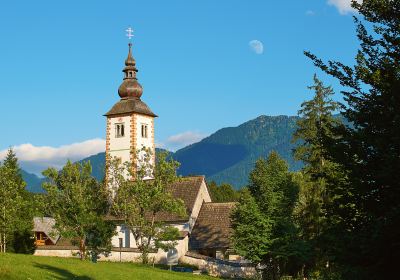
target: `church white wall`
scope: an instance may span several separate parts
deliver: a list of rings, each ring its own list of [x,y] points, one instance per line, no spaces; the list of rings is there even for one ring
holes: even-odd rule
[[[124,248],[137,248],[137,245],[134,237],[131,231],[124,225],[117,225],[116,228],[116,235],[113,236],[111,240],[112,247],[116,247],[117,249],[119,246],[119,238],[122,238],[122,243]],[[188,230],[187,229],[187,223],[183,224],[172,224],[170,225],[175,227],[180,231]]]
[[[111,243],[113,247],[119,247],[119,238],[122,238],[122,246],[125,248],[136,248],[136,245],[135,240],[132,233],[131,232],[125,225],[118,225],[116,228],[116,235],[113,236],[111,240]]]
[[[131,134],[131,116],[125,116],[121,117],[114,117],[110,118],[110,131],[109,152],[110,157],[116,157],[120,158],[122,162],[130,161],[130,156]],[[125,127],[125,136],[116,138],[116,134],[115,125],[118,123],[123,123]]]
[[[189,249],[189,237],[187,236],[183,239],[179,240],[177,246],[175,248],[177,249],[178,253],[178,258],[180,258],[184,256]]]
[[[136,118],[136,130],[137,148],[139,149],[142,147],[151,148],[149,149],[154,149],[154,138],[153,140],[154,132],[153,121],[153,117],[151,117],[143,115],[136,115],[135,120]],[[142,130],[142,124],[143,124],[147,125],[148,129],[148,136],[147,138],[143,138],[141,128]]]
[[[188,229],[184,229],[190,232],[191,232],[192,229],[199,214],[203,202],[211,202],[211,198],[206,185],[205,181],[204,179],[200,188],[199,193],[196,199],[188,224]]]

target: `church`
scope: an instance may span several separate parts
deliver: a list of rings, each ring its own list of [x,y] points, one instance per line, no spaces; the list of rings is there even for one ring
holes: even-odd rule
[[[185,177],[168,187],[174,197],[183,200],[187,215],[183,217],[167,214],[158,216],[159,221],[176,227],[179,231],[180,237],[175,248],[172,253],[176,259],[193,256],[229,260],[235,260],[240,258],[232,253],[230,239],[231,232],[230,221],[230,213],[234,206],[234,203],[213,203],[204,176]],[[106,157],[118,158],[123,162],[134,162],[135,151],[145,148],[150,149],[155,158],[155,120],[157,116],[142,99],[143,89],[138,80],[136,62],[132,54],[132,44],[129,43],[128,53],[123,70],[124,75],[122,83],[118,90],[119,99],[104,116],[106,117]],[[56,236],[50,234],[55,221],[50,218],[35,218],[34,223],[35,240],[37,247],[35,255],[70,257],[77,253],[78,249],[60,235]],[[106,257],[102,255],[100,260],[121,261],[138,261],[140,253],[136,246],[133,235],[127,227],[117,219],[113,219],[116,226],[116,231],[112,241],[112,253]],[[166,263],[171,252],[165,252],[160,249],[156,252],[152,252],[149,257],[158,263]]]

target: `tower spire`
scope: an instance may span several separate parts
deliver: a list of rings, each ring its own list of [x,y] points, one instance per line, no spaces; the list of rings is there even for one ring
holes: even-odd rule
[[[138,70],[136,67],[136,62],[132,54],[132,43],[130,42],[128,43],[129,48],[128,55],[125,61],[125,66],[123,70],[124,74],[124,79],[118,90],[119,96],[122,98],[135,98],[140,99],[143,92],[143,88],[142,87],[137,80],[136,74]],[[126,31],[127,33],[127,37],[131,40],[133,30],[129,27]]]

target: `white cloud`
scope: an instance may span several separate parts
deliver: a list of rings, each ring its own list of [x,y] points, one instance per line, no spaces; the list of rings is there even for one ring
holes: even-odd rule
[[[343,15],[349,13],[354,13],[355,11],[351,6],[351,0],[328,0],[328,4],[336,7],[339,11],[339,13]],[[361,0],[355,0],[359,3],[361,3],[363,1]]]
[[[208,135],[206,135],[197,131],[187,131],[182,133],[171,136],[163,143],[156,145],[159,147],[161,147],[174,151],[178,149],[182,148],[188,145],[198,142]]]
[[[251,50],[257,54],[262,54],[264,51],[264,47],[262,42],[258,40],[252,40],[249,42],[249,46]]]
[[[36,146],[29,143],[18,145],[12,147],[18,158],[21,168],[28,172],[40,175],[42,171],[49,167],[53,167],[59,169],[63,167],[68,159],[72,161],[77,161],[82,159],[105,151],[105,139],[92,139],[85,141],[57,147],[47,146]],[[168,137],[166,141],[156,143],[156,147],[175,151],[186,146],[197,142],[208,135],[195,131],[187,131],[182,133]],[[0,150],[0,161],[4,160],[7,153],[8,149]]]
[[[38,174],[43,170],[49,167],[61,168],[65,164],[67,160],[76,161],[95,154],[105,151],[105,140],[101,139],[91,139],[83,142],[60,146],[61,147],[41,146],[35,146],[29,143],[12,147],[17,156],[21,166],[21,168],[29,172]],[[7,153],[7,149],[0,151],[0,160],[3,160]]]
[[[157,147],[155,148],[166,149],[166,147],[165,143],[161,142],[155,141],[155,145]]]

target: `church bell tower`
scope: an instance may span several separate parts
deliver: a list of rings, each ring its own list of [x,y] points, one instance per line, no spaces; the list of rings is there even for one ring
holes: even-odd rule
[[[106,157],[116,157],[120,159],[122,163],[129,161],[134,166],[138,165],[134,163],[136,153],[144,147],[149,148],[155,156],[154,127],[154,118],[157,117],[145,103],[141,99],[143,89],[137,79],[137,73],[136,62],[132,55],[132,45],[130,42],[128,55],[125,61],[125,66],[123,70],[124,74],[123,81],[118,90],[120,99],[105,115],[107,119],[106,138]]]

